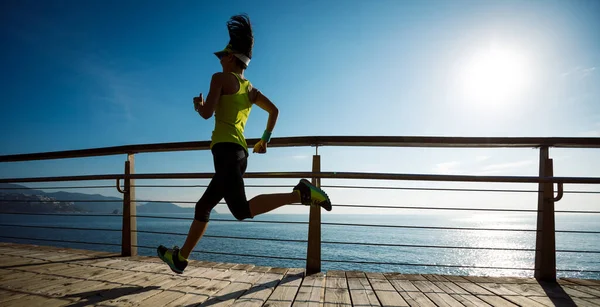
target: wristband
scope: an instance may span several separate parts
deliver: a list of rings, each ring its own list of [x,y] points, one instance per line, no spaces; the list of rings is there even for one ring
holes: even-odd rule
[[[270,141],[271,133],[266,130],[265,130],[262,137],[261,136],[261,140],[262,140],[267,143]]]

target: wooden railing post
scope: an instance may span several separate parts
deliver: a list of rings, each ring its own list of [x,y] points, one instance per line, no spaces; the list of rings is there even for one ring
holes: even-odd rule
[[[134,154],[128,154],[125,164],[124,192],[123,199],[123,214],[122,237],[122,250],[121,252],[122,256],[137,256],[137,232],[136,217],[135,188],[134,179],[131,179],[129,175],[134,174]]]
[[[308,235],[307,260],[306,265],[306,275],[317,273],[321,271],[321,208],[317,206],[310,206],[310,213]],[[320,157],[318,154],[313,156],[312,172],[316,173],[320,172]],[[320,178],[312,177],[312,183],[317,186],[320,186]]]
[[[537,227],[535,262],[535,268],[534,277],[540,281],[556,281],[556,259],[555,234],[554,189],[553,191],[554,183],[539,183],[538,202]],[[539,177],[553,177],[553,161],[549,157],[549,150],[547,146],[540,147],[540,154]]]

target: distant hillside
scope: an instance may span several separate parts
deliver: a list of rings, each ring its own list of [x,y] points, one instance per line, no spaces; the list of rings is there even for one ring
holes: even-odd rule
[[[38,208],[44,212],[62,212],[70,210],[74,212],[107,213],[117,212],[122,213],[122,199],[117,197],[113,197],[96,194],[74,193],[61,191],[57,192],[46,192],[39,190],[31,189],[21,185],[0,183],[0,194],[4,195],[0,204],[1,208],[7,211],[10,205],[11,210],[37,210],[34,208]],[[183,208],[172,203],[152,202],[137,205],[136,211],[140,213],[193,213],[195,208]],[[32,200],[37,200],[37,197],[44,197],[48,198],[44,207],[34,207],[27,205],[30,202],[9,202],[13,199],[24,199],[28,197]],[[55,202],[60,199],[63,202]],[[214,214],[219,212],[213,210]],[[33,212],[31,211],[20,211],[23,212]],[[52,201],[56,204],[51,205]],[[6,195],[13,195],[9,197]]]
[[[64,213],[69,212],[83,212],[84,210],[75,206],[72,202],[60,202],[51,197],[40,195],[30,195],[18,193],[5,193],[0,190],[0,210],[6,212],[48,213],[55,212],[60,212]]]

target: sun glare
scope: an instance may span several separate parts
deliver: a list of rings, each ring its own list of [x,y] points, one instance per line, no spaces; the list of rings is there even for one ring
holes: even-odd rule
[[[460,84],[462,88],[463,95],[469,102],[488,106],[509,104],[522,95],[530,84],[531,74],[529,62],[524,55],[514,50],[507,48],[492,47],[478,53],[472,55],[461,69]]]

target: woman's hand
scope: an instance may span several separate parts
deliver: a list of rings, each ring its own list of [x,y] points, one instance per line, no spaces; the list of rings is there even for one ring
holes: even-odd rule
[[[200,112],[201,107],[205,104],[204,103],[203,97],[201,92],[200,95],[198,97],[194,97],[193,99],[194,107],[196,112]]]
[[[254,148],[253,152],[256,153],[262,154],[266,153],[267,149],[267,143],[263,140],[262,139],[254,145]]]

